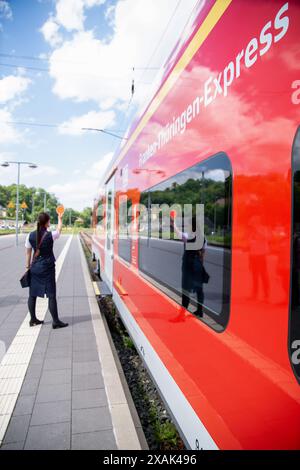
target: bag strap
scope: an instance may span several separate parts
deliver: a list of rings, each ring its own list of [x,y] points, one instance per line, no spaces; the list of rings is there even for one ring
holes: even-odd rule
[[[40,241],[34,254],[33,259],[34,260],[39,256],[40,250],[41,245],[46,236],[48,232],[46,230],[42,237]]]

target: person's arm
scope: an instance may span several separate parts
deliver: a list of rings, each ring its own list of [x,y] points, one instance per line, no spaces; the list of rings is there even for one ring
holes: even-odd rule
[[[175,218],[171,216],[170,221],[171,228],[173,228],[177,235],[178,239],[184,241],[185,243],[188,239],[188,234],[179,230],[174,219]]]
[[[25,241],[26,255],[26,269],[29,269],[31,264],[32,252],[33,251],[32,246],[29,240],[29,234],[28,234]]]
[[[56,230],[52,232],[52,235],[53,241],[57,240],[60,236],[62,229],[62,217],[60,214],[58,217],[58,222]]]
[[[26,269],[29,269],[31,264],[32,250],[32,248],[26,248]]]
[[[204,241],[202,249],[200,250],[199,251],[200,258],[202,262],[204,261],[205,251],[206,253],[207,242],[205,238],[204,237]]]
[[[56,229],[59,233],[60,235],[61,233],[63,224],[62,221],[62,215],[58,215],[58,224]]]

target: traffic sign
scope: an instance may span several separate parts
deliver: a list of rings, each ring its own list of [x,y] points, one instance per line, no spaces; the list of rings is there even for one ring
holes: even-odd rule
[[[21,208],[23,209],[27,209],[28,207],[25,201],[23,203],[22,201]]]

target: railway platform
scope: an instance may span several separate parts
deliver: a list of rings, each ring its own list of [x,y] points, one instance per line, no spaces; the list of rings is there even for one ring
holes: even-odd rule
[[[48,450],[71,449],[120,450],[126,449],[139,450],[145,447],[142,430],[134,407],[127,393],[106,325],[98,306],[84,253],[78,235],[62,236],[56,244],[56,269],[59,313],[62,320],[69,323],[69,327],[61,330],[52,330],[51,317],[47,309],[47,299],[38,299],[37,317],[46,321],[43,325],[30,328],[27,306],[27,289],[20,289],[19,280],[24,270],[24,241],[22,236],[19,247],[15,247],[13,236],[0,237],[0,411],[0,449]]]

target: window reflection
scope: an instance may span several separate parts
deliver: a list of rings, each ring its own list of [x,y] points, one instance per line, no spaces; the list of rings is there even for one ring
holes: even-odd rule
[[[119,228],[118,249],[118,253],[121,258],[130,263],[131,263],[131,240],[130,225],[132,220],[132,216],[131,212],[132,208],[132,200],[125,195],[121,195],[119,198]]]
[[[139,256],[139,269],[155,284],[186,309],[207,321],[213,319],[212,326],[226,324],[229,312],[231,242],[231,167],[228,157],[221,153],[204,162],[196,165],[182,172],[142,194],[140,202],[148,207],[148,214],[140,219]],[[197,204],[204,204],[204,227],[200,227],[205,237],[196,249],[188,245],[194,242]],[[188,231],[182,215],[186,204],[192,205]],[[165,206],[169,211],[169,218],[164,216]]]
[[[111,219],[112,201],[112,192],[110,191],[108,192],[107,201],[107,220],[106,224],[107,238],[107,249],[110,250],[111,250],[112,241],[111,240]]]
[[[104,205],[102,200],[101,199],[98,203],[96,210],[95,217],[96,215],[96,231],[98,236],[100,237],[104,235]]]

